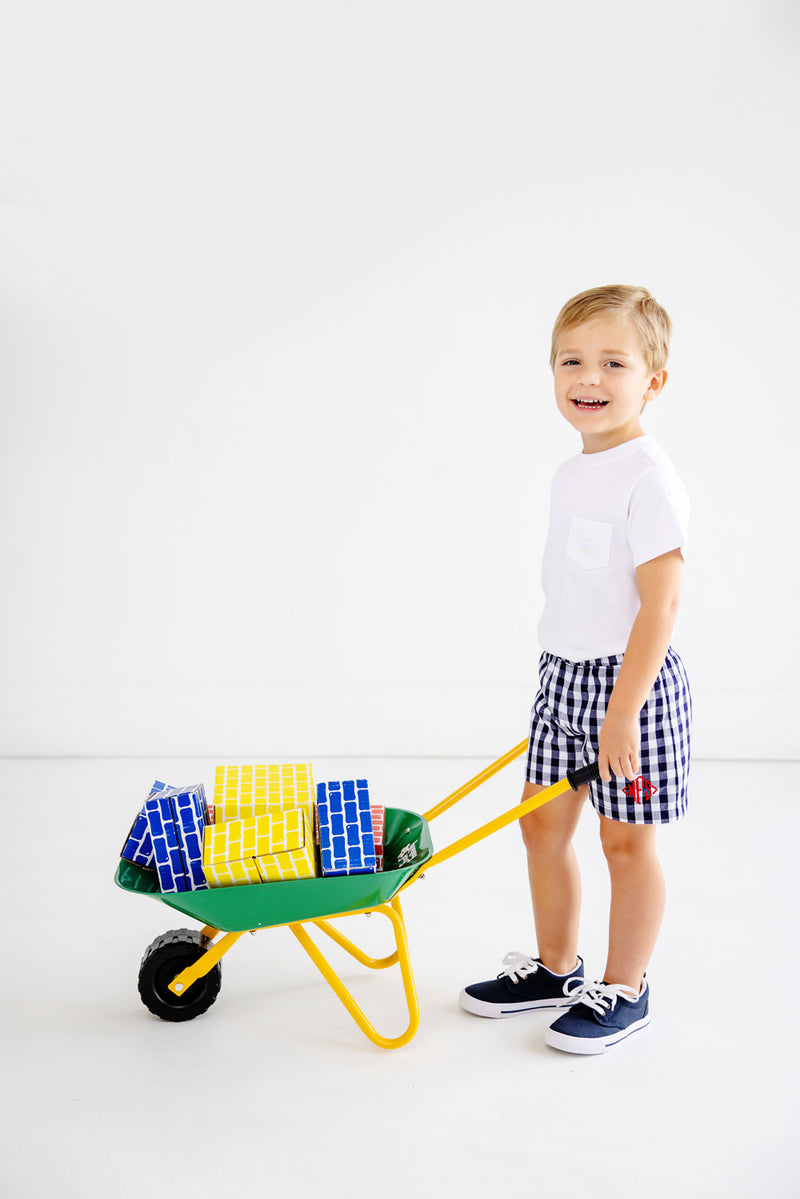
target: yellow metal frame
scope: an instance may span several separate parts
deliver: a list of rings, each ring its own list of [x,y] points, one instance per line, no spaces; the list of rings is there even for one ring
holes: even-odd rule
[[[371,969],[383,969],[399,963],[402,977],[409,1018],[407,1029],[399,1036],[388,1038],[378,1033],[350,992],[322,954],[302,924],[289,925],[291,930],[364,1034],[379,1048],[400,1048],[413,1038],[419,1026],[419,1004],[409,955],[405,924],[399,900],[396,895],[389,903],[367,910],[385,915],[392,922],[396,951],[383,959],[372,959],[324,919],[310,921],[361,963]]]
[[[389,903],[356,912],[339,913],[341,917],[363,914],[380,913],[389,919],[394,935],[395,951],[380,959],[370,957],[324,918],[287,925],[362,1031],[377,1047],[398,1048],[411,1041],[419,1026],[419,1004],[409,955],[405,924],[399,899],[396,895]],[[314,925],[360,963],[371,969],[383,969],[399,964],[409,1016],[408,1027],[398,1036],[389,1039],[378,1033],[307,931],[307,925]],[[569,781],[564,779],[432,855],[404,885],[403,890],[423,873],[567,791],[571,789]],[[183,994],[190,986],[214,967],[244,933],[230,931],[217,940],[220,931],[208,925],[201,931],[208,944],[206,952],[193,964],[178,974],[168,988],[178,995]],[[528,743],[526,739],[423,815],[430,822],[524,753]]]

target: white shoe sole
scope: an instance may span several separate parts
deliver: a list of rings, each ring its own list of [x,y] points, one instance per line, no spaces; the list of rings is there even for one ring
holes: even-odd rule
[[[467,1011],[478,1016],[492,1018],[506,1018],[529,1011],[538,1010],[544,1010],[565,1009],[574,1005],[575,1000],[566,998],[562,1001],[553,999],[512,1003],[505,1007],[503,1005],[480,1000],[470,995],[464,989],[459,996],[459,1004]]]
[[[548,1045],[561,1051],[575,1054],[592,1055],[603,1054],[614,1048],[631,1035],[647,1027],[652,1022],[649,1014],[643,1019],[608,1037],[585,1038],[572,1036],[549,1029],[545,1032],[545,1040]]]

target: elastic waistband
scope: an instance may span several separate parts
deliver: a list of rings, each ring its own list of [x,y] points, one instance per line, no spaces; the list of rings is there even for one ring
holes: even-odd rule
[[[543,650],[540,659],[540,665],[545,663],[552,664],[562,664],[569,667],[590,670],[600,668],[620,666],[624,658],[624,654],[617,654],[593,659],[577,661],[569,660]],[[671,645],[667,649],[664,662],[680,660],[678,655]]]
[[[541,654],[540,663],[551,663],[555,664],[562,663],[566,666],[584,669],[591,669],[603,667],[613,667],[621,665],[624,655],[620,654],[593,659],[577,661],[569,660],[545,651]]]

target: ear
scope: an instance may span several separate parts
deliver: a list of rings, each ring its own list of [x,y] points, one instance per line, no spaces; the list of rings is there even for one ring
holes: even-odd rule
[[[650,379],[649,386],[644,396],[640,414],[644,411],[648,403],[658,395],[663,389],[668,378],[668,374],[666,370],[661,370]]]
[[[653,376],[650,381],[648,391],[646,394],[646,401],[655,398],[663,389],[666,384],[668,377],[668,373],[664,368]]]

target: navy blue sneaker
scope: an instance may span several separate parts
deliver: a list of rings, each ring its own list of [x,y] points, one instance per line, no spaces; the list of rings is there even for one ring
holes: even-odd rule
[[[584,979],[583,961],[579,958],[574,970],[564,975],[555,975],[538,960],[513,951],[503,958],[503,969],[496,979],[470,985],[460,993],[459,1002],[464,1009],[473,1014],[486,1017],[501,1018],[530,1010],[564,1008],[579,1001],[569,993],[569,984],[573,982],[581,986]]]
[[[641,993],[637,996],[632,988],[622,985],[599,983],[578,984],[569,991],[576,1005],[558,1018],[545,1033],[546,1044],[562,1051],[581,1054],[603,1054],[650,1023],[649,1004],[649,987],[645,979]]]

